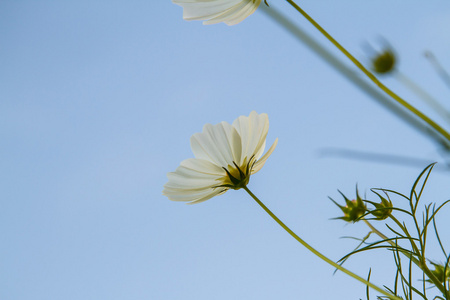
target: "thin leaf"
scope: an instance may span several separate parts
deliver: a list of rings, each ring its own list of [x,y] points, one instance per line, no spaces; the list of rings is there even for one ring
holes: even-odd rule
[[[425,186],[429,176],[433,168],[436,163],[434,163],[429,165],[419,174],[412,187],[410,195],[410,202],[411,200],[412,202],[414,194],[416,197],[416,201],[413,206],[414,208],[413,212],[414,211],[416,211],[417,207],[418,204]],[[418,196],[416,192],[416,188],[419,184],[419,181],[426,172],[426,176],[420,189]]]

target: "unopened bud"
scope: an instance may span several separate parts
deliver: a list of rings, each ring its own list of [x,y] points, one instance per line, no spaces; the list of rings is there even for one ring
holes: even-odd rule
[[[431,262],[431,263],[435,268],[436,269],[431,271],[435,277],[439,280],[440,283],[443,283],[447,281],[450,281],[450,266],[445,267],[444,265]],[[431,280],[426,280],[429,281]]]
[[[380,195],[377,195],[380,197],[381,201],[380,203],[376,203],[370,202],[371,203],[375,206],[375,210],[370,211],[370,212],[376,219],[377,220],[383,220],[387,218],[391,215],[393,206],[392,201],[388,200]]]
[[[396,58],[394,53],[391,49],[387,49],[373,57],[372,60],[372,67],[373,71],[380,74],[384,74],[388,73],[393,70],[396,62]]]
[[[342,211],[344,215],[345,216],[335,218],[337,219],[341,219],[348,222],[356,222],[366,213],[367,209],[366,205],[365,204],[361,198],[358,193],[358,191],[356,191],[356,199],[352,200],[350,200],[344,195],[340,192],[341,194],[344,198],[346,205],[344,206],[337,203],[337,202],[330,198]]]

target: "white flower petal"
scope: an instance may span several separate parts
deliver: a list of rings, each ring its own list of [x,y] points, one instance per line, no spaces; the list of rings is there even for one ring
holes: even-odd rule
[[[205,20],[216,16],[229,9],[243,0],[178,0],[173,0],[172,2],[183,7],[183,18],[186,20]]]
[[[233,150],[238,144],[239,134],[232,127],[229,123],[223,122],[215,125],[207,124],[203,127],[203,132],[194,134],[191,138],[191,148],[196,158],[207,160],[221,167],[226,167],[234,161],[236,155],[240,155],[240,150]]]
[[[207,161],[196,159],[187,159],[189,160],[184,160],[176,170],[167,174],[169,181],[164,187],[167,188],[191,190],[199,190],[216,186],[218,183],[218,179],[227,174],[224,170]]]
[[[165,187],[163,191],[163,194],[168,197],[172,199],[176,199],[179,201],[192,201],[190,199],[196,199],[212,193],[215,189],[216,188],[205,188],[197,190],[191,190],[179,189],[167,187]],[[180,200],[182,199],[187,199],[189,200]]]
[[[171,172],[167,174],[169,181],[165,186],[166,187],[176,189],[185,189],[198,190],[206,188],[214,187],[218,184],[216,175],[209,178],[193,177],[188,177],[185,175],[180,173],[177,168],[177,172]]]
[[[228,25],[234,25],[240,22],[253,13],[260,4],[261,0],[173,0],[172,2],[183,7],[183,18],[186,20],[206,20],[203,24],[213,24],[221,22],[225,22]]]
[[[257,160],[261,156],[264,149],[265,144],[265,140],[268,132],[269,126],[269,122],[267,114],[263,113],[258,115],[255,111],[252,111],[248,117],[244,116],[241,116],[232,123],[233,127],[235,127],[241,137],[242,147],[242,158],[240,164],[242,164],[245,157],[249,158],[254,155]],[[258,154],[260,156],[255,156]]]
[[[175,175],[171,175],[171,177],[175,176],[176,177],[183,177],[189,179],[194,179],[204,181],[213,182],[217,180],[217,179],[221,177],[217,175],[214,175],[202,172],[198,172],[198,171],[183,167],[184,166],[179,166],[176,171]]]
[[[220,167],[215,164],[214,164],[209,161],[201,159],[190,158],[185,160],[181,162],[180,166],[202,173],[214,175],[220,177],[225,175],[226,174],[224,170]]]
[[[192,135],[190,141],[191,145],[191,149],[194,154],[195,158],[207,160],[216,165],[221,166],[225,163],[221,157],[216,145],[208,137],[208,136],[202,133],[196,133]]]
[[[244,0],[218,15],[214,17],[209,19],[208,21],[204,21],[203,24],[207,25],[214,24],[222,22],[226,23],[228,25],[235,25],[239,23],[255,11],[259,5],[261,1]]]
[[[214,188],[206,188],[201,190],[193,191],[195,190],[190,190],[176,189],[168,188],[166,187],[163,192],[163,194],[171,199],[176,199],[173,201],[191,201],[199,199],[211,194],[212,194],[218,189]]]
[[[205,126],[203,133],[207,135],[210,141],[212,141],[217,148],[217,150],[223,160],[223,164],[227,164],[233,160],[233,152],[230,144],[228,140],[227,130],[229,133],[231,127],[232,127],[229,123],[225,122],[221,122],[221,123],[214,125]],[[226,131],[224,127],[228,128]],[[221,165],[225,167],[228,165]]]
[[[264,155],[263,157],[262,157],[257,161],[256,162],[252,169],[252,174],[253,174],[259,171],[264,165],[269,156],[270,156],[275,149],[276,146],[278,142],[278,137],[269,149]]]
[[[232,162],[233,161],[237,163],[241,161],[241,155],[242,149],[241,138],[239,134],[235,128],[230,124],[226,122],[222,122],[223,127],[225,131],[229,145],[231,149],[233,158]]]
[[[263,144],[260,146],[258,151],[256,151],[255,156],[256,159],[258,160],[262,155],[264,151],[266,144],[266,140],[264,140]]]
[[[187,202],[191,202],[187,204],[191,204],[198,203],[204,201],[205,201],[217,195],[224,193],[227,189],[217,188],[215,189],[209,189],[196,193],[187,193],[182,190],[174,191],[167,191],[163,194],[166,196],[171,200],[174,201]]]
[[[195,204],[203,202],[210,199],[211,198],[215,196],[221,195],[227,191],[227,189],[223,189],[223,190],[218,189],[213,192],[213,193],[209,195],[192,201],[186,204]]]
[[[245,8],[243,8],[240,12],[236,13],[229,19],[223,22],[230,26],[235,25],[241,22],[246,18],[255,12],[261,2],[261,0],[256,0],[254,1],[249,1]],[[205,21],[204,24],[206,23]]]

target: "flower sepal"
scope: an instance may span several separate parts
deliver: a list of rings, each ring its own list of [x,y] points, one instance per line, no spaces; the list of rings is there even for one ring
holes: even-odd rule
[[[390,199],[387,199],[377,193],[376,193],[379,197],[381,201],[380,203],[373,202],[369,201],[364,201],[372,204],[375,208],[376,209],[368,211],[375,217],[375,220],[384,220],[388,218],[391,214],[393,210],[393,204]]]
[[[367,208],[364,202],[360,196],[359,197],[358,189],[356,189],[356,199],[352,200],[349,200],[343,193],[339,191],[339,192],[344,198],[346,205],[344,206],[339,204],[331,198],[329,199],[332,201],[341,209],[344,215],[345,216],[338,217],[333,219],[340,219],[348,222],[352,222],[354,223],[360,220],[365,214],[367,210]]]
[[[216,187],[224,187],[232,189],[237,190],[244,187],[249,183],[251,170],[255,162],[254,156],[253,155],[248,163],[244,164],[245,168],[243,171],[241,166],[240,168],[233,160],[233,166],[229,165],[228,168],[222,167],[225,171],[227,176],[223,179],[224,183]]]
[[[444,264],[435,263],[430,261],[430,262],[435,268],[436,269],[432,270],[431,271],[435,277],[439,280],[440,283],[445,283],[446,281],[450,281],[450,266],[449,264],[446,268]],[[432,281],[430,280],[425,280],[428,282],[432,283]]]

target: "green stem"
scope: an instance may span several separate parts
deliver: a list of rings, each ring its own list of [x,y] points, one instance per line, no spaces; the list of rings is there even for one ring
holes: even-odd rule
[[[445,296],[447,292],[445,288],[427,266],[425,257],[422,256],[420,251],[416,244],[413,240],[406,227],[403,225],[391,214],[390,217],[404,233],[409,240],[412,248],[412,251],[417,254],[416,255],[420,257],[419,264],[418,266],[426,275],[433,283],[443,294]]]
[[[413,209],[411,209],[418,236],[420,244],[420,250],[421,251],[417,250],[420,260],[421,263],[420,268],[443,294],[445,297],[446,295],[446,290],[444,286],[439,280],[431,271],[428,267],[426,263],[425,250],[425,241],[422,237],[422,235],[419,224],[416,217],[415,218],[415,213],[417,206]]]
[[[371,230],[374,233],[384,240],[385,240],[391,245],[395,247],[397,245],[392,241],[387,239],[389,238],[375,228],[372,224],[365,219],[362,219]],[[402,253],[409,258],[410,256],[412,260],[420,269],[421,265],[421,264],[419,260],[418,260],[414,257],[412,257],[408,254],[401,250],[398,250]]]
[[[242,188],[264,209],[277,223],[295,239],[306,248],[311,252],[329,264],[355,279],[388,297],[393,300],[400,300],[402,299],[384,290],[350,271],[338,264],[328,258],[316,250],[303,240],[297,235],[288,227],[274,214],[245,186]]]
[[[384,85],[353,56],[341,45],[325,30],[311,17],[294,2],[291,0],[285,0],[301,14],[321,33],[353,63],[357,67],[372,81],[383,91],[401,105],[415,115],[421,119],[431,127],[442,135],[446,140],[450,142],[450,134],[440,126],[420,111],[399,96]]]
[[[399,71],[395,71],[394,76],[395,78],[406,87],[408,88],[417,95],[425,102],[438,114],[448,123],[450,123],[450,113],[439,101],[435,99],[427,92],[411,79],[407,76]]]

